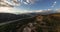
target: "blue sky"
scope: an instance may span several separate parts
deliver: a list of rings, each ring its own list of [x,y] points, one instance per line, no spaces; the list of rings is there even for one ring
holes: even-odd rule
[[[23,9],[23,10],[44,10],[44,9],[57,9],[60,8],[60,0],[38,0],[38,1],[36,1],[35,0],[33,1],[31,0],[31,1],[35,3],[32,4],[31,2],[30,3],[27,3],[27,1],[26,0],[25,1],[24,0],[22,2],[21,5],[15,8],[18,8],[18,9]],[[23,3],[26,2],[27,4]],[[35,2],[34,1],[35,1]]]
[[[60,0],[18,0],[18,1],[17,0],[1,0],[2,2],[0,2],[1,5],[3,5],[3,6],[0,6],[0,12],[8,12],[8,13],[29,13],[29,12],[44,12],[45,10],[48,10],[51,11],[52,10],[52,11],[56,11],[60,9]],[[4,5],[6,5],[4,6]],[[13,6],[13,7],[12,7]]]

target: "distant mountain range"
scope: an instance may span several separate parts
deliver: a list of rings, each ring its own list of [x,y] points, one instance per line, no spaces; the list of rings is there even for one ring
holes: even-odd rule
[[[17,15],[17,14],[5,13],[0,13],[0,23],[3,22],[15,20],[25,18],[30,17],[30,16],[23,14]]]
[[[0,23],[3,22],[15,20],[25,18],[35,16],[38,14],[42,15],[46,15],[56,13],[58,12],[56,11],[50,10],[52,11],[46,11],[40,12],[28,13],[22,14],[18,14],[6,13],[0,13]],[[58,9],[58,11],[59,11],[59,10]]]
[[[8,13],[0,13],[0,22],[11,21],[17,19],[21,18],[20,17],[19,15]]]
[[[57,9],[56,13],[60,13],[60,9]]]

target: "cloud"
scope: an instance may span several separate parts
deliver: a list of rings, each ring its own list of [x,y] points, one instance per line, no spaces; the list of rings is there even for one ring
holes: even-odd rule
[[[10,7],[19,6],[20,4],[21,3],[16,0],[10,0],[12,1],[4,0],[0,0],[0,6]]]
[[[26,2],[24,2],[24,4],[29,4]]]
[[[13,5],[9,2],[5,0],[1,0],[3,1],[0,1],[0,6],[5,7],[13,7]]]
[[[6,0],[0,0],[0,6],[8,7],[12,7],[19,6],[24,3],[24,4],[28,5],[26,4],[33,4],[37,1],[39,0],[8,0],[10,1]]]
[[[57,2],[55,1],[52,5],[51,7],[54,7],[55,6]]]
[[[27,13],[27,11],[24,11],[13,8],[7,7],[0,7],[0,13],[8,13],[19,14]]]
[[[31,13],[32,11],[25,10],[21,11],[23,10],[14,9],[16,8],[6,7],[0,7],[0,13],[8,13],[19,14],[27,13]]]
[[[35,0],[25,0],[24,3],[25,4],[33,4],[37,1]]]
[[[0,0],[0,13],[10,13],[19,14],[28,13],[32,13],[36,12],[34,13],[39,12],[43,12],[43,10],[37,10],[33,11],[32,9],[32,11],[24,10],[19,10],[16,8],[17,9],[13,8],[15,4],[16,5],[19,5],[21,3],[19,1],[15,0],[10,1],[10,2],[6,0]],[[36,0],[27,0],[25,1],[27,2],[21,1],[25,3],[23,4],[26,4],[31,3],[31,4],[35,3]]]
[[[32,11],[24,10],[20,10],[15,8],[7,7],[0,7],[0,13],[8,13],[19,14],[31,13],[42,12],[44,11],[42,10],[30,10]]]
[[[38,13],[43,12],[41,13],[46,12],[52,11],[50,10],[52,9],[42,10],[21,10],[16,8],[6,7],[0,7],[0,13],[10,13],[17,14],[21,14],[32,13]]]
[[[21,2],[17,0],[12,0],[14,1],[11,1],[13,5],[19,6],[21,3]]]
[[[0,7],[0,13],[4,12],[4,13],[8,12],[6,13],[12,13],[11,9],[12,9],[14,8],[6,7]]]

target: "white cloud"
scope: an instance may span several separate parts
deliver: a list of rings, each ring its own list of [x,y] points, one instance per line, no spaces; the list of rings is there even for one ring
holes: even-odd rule
[[[24,10],[19,10],[14,8],[8,7],[0,7],[0,13],[8,13],[19,14],[31,13],[33,13],[44,12],[43,10],[30,10],[32,11]]]
[[[24,2],[24,4],[29,4],[26,2]]]
[[[24,4],[28,5],[26,4],[33,4],[38,0],[9,0],[11,1],[5,0],[0,0],[0,4],[1,6],[12,7],[19,6],[24,3]]]
[[[11,13],[14,12],[10,10],[13,8],[7,7],[0,7],[0,13]]]
[[[11,1],[5,0],[0,0],[0,5],[3,6],[10,6],[8,7],[19,6],[20,4],[20,2],[16,0],[9,0]]]
[[[7,1],[7,0],[2,0],[0,1],[1,7],[0,7],[0,13],[15,13],[15,14],[18,14],[19,13],[19,14],[22,14],[23,13],[43,12],[43,10],[29,11],[28,10],[24,10],[22,11],[22,10],[19,10],[11,7],[10,5],[14,6],[15,4],[18,4],[19,5],[20,2],[17,1],[17,0],[13,0],[12,3]],[[26,5],[27,3],[34,3],[35,2],[35,0],[26,0],[26,2],[24,2]],[[5,7],[3,7],[5,5]],[[8,7],[6,7],[7,5]],[[3,5],[3,6],[2,5]]]
[[[34,4],[36,1],[37,0],[25,0],[24,4]]]
[[[30,3],[30,0],[26,0],[27,3]]]
[[[54,7],[55,6],[57,2],[55,1],[52,5],[51,7]]]
[[[14,8],[8,7],[0,7],[0,13],[8,13],[19,14],[28,13],[32,13],[32,11],[24,10],[19,10]]]
[[[13,0],[11,3],[14,5],[18,6],[22,3],[21,2],[17,0]]]
[[[19,14],[31,13],[35,13],[42,12],[48,12],[52,9],[42,10],[30,10],[32,11],[24,10],[20,10],[15,8],[7,7],[0,7],[0,13],[8,13]]]

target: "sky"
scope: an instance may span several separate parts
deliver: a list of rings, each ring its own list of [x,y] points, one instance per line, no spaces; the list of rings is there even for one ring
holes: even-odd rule
[[[23,12],[24,11],[26,12],[26,11],[30,11],[31,12],[31,11],[41,11],[41,10],[49,10],[49,9],[56,10],[56,9],[60,9],[60,0],[18,0],[18,1],[17,0],[12,0],[12,1],[11,0],[0,0],[3,1],[3,2],[0,2],[0,9],[1,9],[1,12],[3,10],[4,7],[6,8],[5,10],[9,10],[9,13],[10,11],[18,11],[19,12],[20,11],[20,12]],[[6,3],[8,3],[7,5]],[[7,2],[5,3],[5,2]],[[3,3],[4,2],[4,3]],[[4,4],[4,5],[3,4]],[[3,5],[3,6],[2,6]],[[4,7],[3,6],[4,6]],[[9,9],[8,9],[9,8]]]
[[[25,2],[27,3],[24,3],[24,0],[23,0],[21,5],[18,7],[16,7],[20,9],[31,10],[38,10],[51,9],[55,9],[60,8],[60,0],[31,0],[32,1],[28,2],[30,0],[26,1]]]

